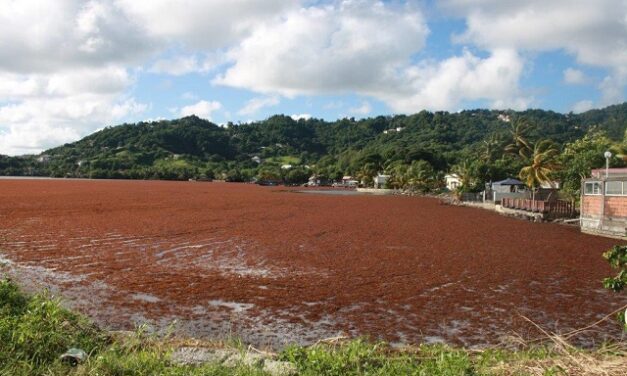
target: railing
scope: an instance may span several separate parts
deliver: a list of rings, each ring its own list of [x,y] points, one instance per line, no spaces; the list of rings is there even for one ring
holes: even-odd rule
[[[546,214],[556,217],[568,217],[574,215],[574,208],[572,202],[560,200],[548,201],[543,201],[527,199],[511,198],[502,198],[501,204],[503,207],[508,208]]]

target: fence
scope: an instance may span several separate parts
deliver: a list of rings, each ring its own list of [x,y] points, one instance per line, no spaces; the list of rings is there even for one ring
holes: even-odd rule
[[[465,192],[461,194],[461,201],[468,202],[483,202],[483,193],[481,192],[477,193],[471,192]]]
[[[569,217],[575,214],[573,203],[571,202],[561,200],[547,201],[543,201],[527,199],[511,198],[503,198],[501,201],[501,205],[506,208],[515,209],[545,214],[554,217]]]

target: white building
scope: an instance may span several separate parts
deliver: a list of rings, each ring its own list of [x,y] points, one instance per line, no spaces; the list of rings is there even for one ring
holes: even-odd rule
[[[448,190],[453,191],[457,190],[461,185],[462,184],[459,175],[452,173],[453,174],[449,174],[445,175],[445,183]]]
[[[384,189],[390,177],[390,175],[383,175],[379,174],[373,179],[374,181],[374,188],[377,189]]]

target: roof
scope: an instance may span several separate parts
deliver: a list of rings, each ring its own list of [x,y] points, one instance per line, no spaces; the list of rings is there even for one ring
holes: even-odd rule
[[[493,182],[492,185],[498,185],[505,186],[510,185],[508,186],[517,185],[525,185],[522,181],[512,178],[508,178],[506,179],[501,181]]]
[[[608,169],[608,175],[611,176],[627,176],[627,168],[612,168]],[[605,176],[605,172],[606,170],[605,168],[602,168],[598,169],[592,169],[591,172],[591,176],[594,177],[599,178]]]

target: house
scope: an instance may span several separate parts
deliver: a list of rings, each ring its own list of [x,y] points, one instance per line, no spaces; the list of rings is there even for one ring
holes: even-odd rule
[[[50,160],[50,156],[46,154],[43,154],[37,158],[37,161],[40,163],[48,163]]]
[[[346,176],[342,176],[342,185],[346,187],[356,187],[359,183],[359,181],[351,176],[349,175],[344,175]]]
[[[260,157],[259,156],[255,156],[251,158],[252,161],[258,164],[260,164],[262,161]]]
[[[462,185],[461,180],[458,174],[453,173],[445,175],[445,182],[446,188],[450,191],[454,191],[456,190]]]
[[[613,168],[611,169],[596,169],[591,171],[591,177],[582,180],[581,193],[580,218],[581,232],[624,238],[627,236],[627,168]]]
[[[501,181],[494,182],[491,184],[492,200],[496,203],[500,203],[503,198],[527,198],[527,192],[525,184],[521,181],[517,179],[512,178],[508,178]]]
[[[373,178],[374,184],[374,188],[377,189],[381,189],[385,188],[388,181],[390,177],[390,175],[385,175],[379,174]]]
[[[316,175],[312,175],[308,180],[307,186],[330,186],[329,181],[327,178]]]
[[[284,164],[279,168],[286,170],[288,170],[292,168],[293,166],[290,164]]]

